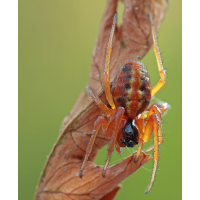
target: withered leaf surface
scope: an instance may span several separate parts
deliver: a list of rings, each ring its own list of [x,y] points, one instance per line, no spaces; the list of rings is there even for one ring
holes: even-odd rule
[[[85,89],[80,96],[71,113],[65,119],[62,126],[62,131],[48,159],[37,187],[35,195],[35,199],[42,200],[61,199],[82,199],[99,199],[104,200],[109,199],[113,199],[119,189],[119,184],[127,177],[133,173],[142,165],[151,159],[151,156],[142,154],[137,163],[134,163],[131,156],[115,166],[108,168],[105,179],[102,176],[102,167],[94,165],[93,161],[98,150],[109,142],[105,137],[105,133],[100,131],[97,137],[91,154],[84,171],[84,176],[80,180],[79,173],[80,167],[85,154],[85,151],[93,129],[93,125],[98,116],[103,114],[100,110],[88,96],[87,96]],[[125,7],[121,26],[116,28],[113,44],[113,51],[111,57],[110,71],[111,81],[112,81],[117,70],[125,60],[134,59],[141,59],[148,51],[152,45],[152,41],[150,27],[150,22],[147,16],[148,12],[152,14],[157,31],[165,14],[168,4],[168,0],[124,0]],[[105,49],[107,45],[110,29],[114,15],[116,11],[118,0],[108,0],[101,22],[98,38],[94,49],[89,83],[97,93],[100,91],[99,95],[103,102],[107,104],[102,88],[102,74],[104,66],[104,60],[101,55],[105,55]],[[87,106],[84,106],[87,101]]]
[[[142,154],[137,163],[133,163],[133,157],[131,156],[124,160],[120,163],[116,165],[111,167],[107,170],[107,174],[105,178],[102,177],[102,167],[96,165],[91,161],[87,163],[86,169],[84,175],[81,180],[79,176],[79,172],[82,162],[80,161],[73,161],[72,163],[68,163],[61,166],[54,172],[53,176],[49,177],[41,191],[37,193],[36,199],[41,200],[56,200],[54,199],[63,200],[72,200],[70,199],[77,200],[86,200],[99,199],[104,200],[109,199],[109,200],[113,199],[120,188],[119,183],[121,182],[132,173],[133,173],[140,167],[151,159],[152,157],[149,155]]]

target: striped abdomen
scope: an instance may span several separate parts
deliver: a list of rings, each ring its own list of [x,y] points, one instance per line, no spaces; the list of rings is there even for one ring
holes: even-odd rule
[[[119,69],[112,84],[112,90],[111,90],[114,100],[115,103],[117,107],[121,106],[125,108],[126,114],[128,117],[133,119],[135,117],[139,114],[143,112],[149,104],[151,97],[151,88],[149,79],[146,68],[145,68],[143,64],[138,61],[130,60],[124,63]]]

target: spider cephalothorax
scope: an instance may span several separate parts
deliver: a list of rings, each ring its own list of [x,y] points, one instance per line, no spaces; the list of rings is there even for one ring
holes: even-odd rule
[[[153,132],[154,134],[154,166],[151,180],[148,188],[146,192],[149,192],[153,184],[159,156],[159,152],[158,147],[163,141],[161,122],[161,116],[167,109],[167,103],[162,103],[159,107],[155,104],[149,106],[150,100],[166,83],[166,77],[159,51],[157,44],[154,22],[150,14],[149,15],[150,20],[154,47],[154,51],[156,56],[159,72],[161,78],[157,84],[151,89],[149,78],[146,69],[141,62],[134,60],[125,61],[120,67],[111,85],[110,82],[109,69],[110,59],[112,48],[112,42],[117,19],[117,15],[114,16],[112,28],[110,34],[108,45],[106,50],[105,67],[103,76],[104,80],[104,87],[106,98],[109,104],[108,107],[103,103],[90,86],[86,87],[89,94],[94,100],[97,105],[108,117],[99,116],[95,122],[91,138],[86,150],[86,154],[80,171],[80,177],[82,177],[84,168],[87,160],[92,150],[93,145],[98,132],[101,129],[106,132],[106,138],[111,140],[108,149],[108,154],[106,163],[103,169],[103,177],[105,177],[106,172],[110,159],[110,158],[115,146],[117,152],[121,153],[121,147],[134,147],[137,143],[139,146],[136,155],[133,160],[136,161],[140,155],[144,143],[149,141]],[[151,148],[145,151],[147,152],[153,148]]]
[[[124,127],[122,131],[122,134],[124,138],[121,139],[121,143],[126,146],[129,147],[134,147],[137,143],[138,145],[138,130],[134,123],[133,123],[130,121],[128,121]]]

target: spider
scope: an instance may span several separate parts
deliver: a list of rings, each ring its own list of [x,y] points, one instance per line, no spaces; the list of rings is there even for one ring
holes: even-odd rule
[[[80,177],[82,178],[84,169],[89,156],[92,150],[98,131],[101,130],[106,132],[106,138],[110,140],[106,162],[102,172],[102,176],[105,177],[106,172],[110,159],[110,158],[115,146],[117,152],[121,153],[120,147],[133,147],[139,143],[138,149],[133,161],[137,161],[141,153],[144,143],[149,141],[153,132],[154,134],[154,145],[144,152],[148,152],[154,148],[154,165],[151,179],[148,187],[145,193],[149,192],[153,184],[157,167],[159,156],[159,146],[163,141],[161,122],[161,116],[168,108],[168,103],[163,103],[159,107],[156,103],[149,107],[150,99],[166,84],[166,76],[165,71],[163,68],[162,62],[157,42],[154,22],[151,14],[148,14],[151,24],[151,28],[153,41],[153,49],[156,57],[160,78],[159,82],[151,89],[150,82],[146,69],[141,62],[134,60],[130,60],[126,61],[121,65],[116,74],[113,82],[110,85],[109,67],[112,48],[112,42],[117,21],[117,15],[115,13],[106,51],[104,74],[103,75],[105,95],[110,107],[106,106],[97,95],[90,86],[87,86],[87,92],[94,100],[97,105],[107,116],[107,118],[99,115],[94,124],[94,128],[92,133],[80,171]]]

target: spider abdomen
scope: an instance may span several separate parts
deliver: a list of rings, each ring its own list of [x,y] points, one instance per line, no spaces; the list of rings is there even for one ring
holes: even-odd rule
[[[122,64],[118,71],[112,84],[112,93],[114,100],[115,103],[117,107],[121,106],[125,108],[125,112],[128,117],[133,119],[136,116],[144,111],[149,104],[151,97],[151,88],[149,79],[146,68],[145,68],[143,64],[138,61],[133,60],[129,60]]]

